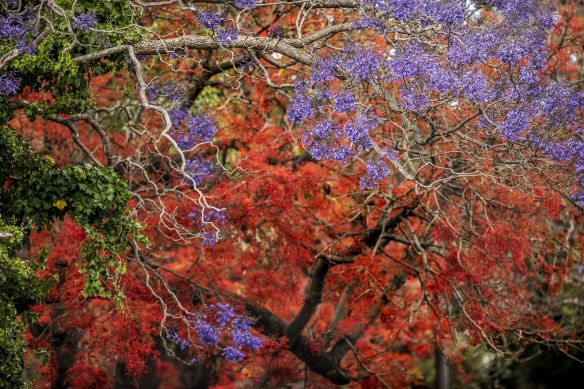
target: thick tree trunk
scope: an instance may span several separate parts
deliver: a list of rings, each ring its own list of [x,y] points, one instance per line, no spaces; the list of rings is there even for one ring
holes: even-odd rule
[[[70,387],[66,384],[66,380],[68,371],[74,364],[79,350],[79,342],[82,337],[81,331],[77,327],[63,328],[59,323],[58,318],[62,317],[66,312],[64,303],[58,301],[52,319],[54,323],[51,329],[51,345],[55,354],[57,374],[54,389],[64,389]],[[59,284],[63,285],[66,278],[66,273],[68,265],[64,262],[58,261],[56,265],[59,276]]]
[[[180,379],[183,384],[185,389],[206,389],[211,387],[216,376],[211,368],[202,364],[195,366],[190,366],[182,364],[181,363],[179,367],[181,371]]]
[[[72,367],[75,362],[79,349],[78,345],[81,338],[81,333],[77,328],[73,327],[65,330],[56,330],[52,332],[52,337],[51,344],[55,354],[56,366],[56,380],[53,389],[64,389],[69,388],[66,381],[68,370]]]
[[[449,375],[449,370],[446,359],[439,347],[435,347],[434,355],[435,367],[436,371],[435,388],[438,389],[449,389],[450,380]]]

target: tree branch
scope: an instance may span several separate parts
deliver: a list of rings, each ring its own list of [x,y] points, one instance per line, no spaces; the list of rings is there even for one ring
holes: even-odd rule
[[[374,306],[370,309],[366,323],[355,325],[350,334],[342,337],[337,341],[331,350],[327,354],[330,358],[338,363],[342,360],[345,355],[351,348],[364,334],[377,318],[383,306],[389,301],[388,296],[391,293],[401,288],[405,284],[406,276],[406,272],[402,270],[395,275],[386,289],[384,290],[380,304]]]
[[[278,316],[267,309],[241,296],[227,292],[220,292],[203,286],[196,283],[191,279],[183,276],[169,269],[162,267],[161,269],[169,272],[191,285],[197,294],[197,299],[201,295],[210,296],[219,294],[242,303],[249,314],[256,319],[254,324],[254,328],[258,329],[263,335],[274,338],[279,338],[286,337],[289,325]],[[302,335],[298,335],[294,343],[288,342],[288,349],[309,367],[314,372],[328,379],[332,382],[339,385],[349,384],[350,378],[344,370],[335,359],[325,353],[318,351],[310,345],[308,339]],[[151,267],[150,270],[155,271]]]
[[[332,382],[339,385],[344,385],[350,383],[350,378],[337,361],[331,356],[324,353],[316,352],[309,344],[307,339],[303,336],[299,335],[294,343],[288,345],[290,351],[303,361],[314,372],[328,379]],[[245,301],[244,305],[247,311],[253,316],[257,318],[256,326],[263,334],[274,337],[279,338],[286,336],[287,325],[283,320],[265,308],[256,305],[249,301]]]
[[[321,258],[314,269],[309,289],[306,295],[303,306],[291,322],[286,329],[286,336],[288,337],[290,345],[294,345],[298,338],[316,310],[316,309],[322,300],[322,294],[325,282],[325,278],[332,264],[326,258]]]
[[[299,49],[294,47],[291,43],[299,41],[295,39],[279,39],[266,37],[240,36],[234,41],[228,42],[221,44],[211,36],[185,35],[180,37],[167,39],[153,40],[144,40],[131,45],[122,45],[74,58],[76,62],[81,63],[89,62],[115,54],[117,54],[127,51],[132,47],[136,55],[155,55],[173,52],[179,50],[192,49],[209,50],[223,48],[227,49],[231,48],[235,48],[266,51],[271,52],[278,52],[306,65],[313,65],[315,61],[314,57]]]

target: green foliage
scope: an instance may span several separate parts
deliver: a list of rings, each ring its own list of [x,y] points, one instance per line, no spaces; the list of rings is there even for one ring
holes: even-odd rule
[[[121,179],[110,169],[88,165],[57,168],[51,158],[38,155],[8,126],[0,129],[0,234],[0,318],[0,377],[5,377],[0,383],[0,387],[14,388],[21,387],[22,355],[27,346],[22,338],[23,323],[17,320],[18,307],[26,308],[30,303],[41,300],[49,285],[35,277],[35,267],[15,255],[30,228],[50,229],[55,219],[63,219],[67,214],[85,231],[86,237],[79,266],[85,280],[83,296],[98,296],[111,299],[121,306],[123,297],[120,291],[119,283],[125,270],[124,260],[120,256],[127,247],[130,236],[145,244],[146,240],[140,234],[140,225],[128,216],[127,203],[131,196],[125,181]]]
[[[42,103],[37,102],[25,108],[28,117],[85,112],[95,106],[88,91],[90,78],[95,77],[126,66],[126,59],[124,54],[113,55],[97,64],[78,63],[72,58],[91,53],[105,48],[137,41],[141,38],[139,29],[135,27],[137,16],[133,7],[126,0],[111,0],[102,2],[61,0],[56,2],[65,12],[65,16],[53,12],[47,17],[47,7],[42,7],[39,30],[46,33],[37,45],[33,54],[20,55],[9,63],[3,70],[14,73],[22,80],[21,89],[28,87],[30,92],[40,92],[52,98]],[[85,31],[72,28],[76,16],[88,12],[95,13],[96,27],[101,32]],[[0,95],[0,125],[4,125],[12,118],[13,114],[4,97]],[[6,39],[0,39],[0,57],[14,48],[14,42]],[[41,1],[28,1],[23,6],[38,6]],[[51,28],[46,24],[46,20],[51,20]]]
[[[6,220],[20,226],[32,226],[49,230],[55,218],[62,219],[67,215],[83,228],[87,236],[82,251],[82,266],[80,270],[86,277],[84,296],[98,296],[120,300],[118,283],[125,269],[123,261],[117,257],[127,246],[127,239],[132,236],[145,243],[140,234],[140,225],[128,216],[127,204],[131,196],[126,183],[108,168],[88,165],[55,168],[51,158],[39,156],[8,127],[0,132],[0,184],[3,188],[0,192],[0,212]],[[103,280],[113,281],[113,291],[106,289]]]
[[[25,234],[20,227],[5,225],[0,214],[0,359],[3,363],[0,363],[0,388],[16,388],[24,386],[21,378],[22,366],[22,356],[27,347],[22,336],[25,324],[17,320],[18,308],[40,300],[45,292],[44,284],[35,277],[35,268],[14,254],[20,247]]]
[[[206,87],[202,91],[197,98],[196,105],[198,107],[203,107],[207,110],[217,107],[221,101],[221,92],[219,89],[212,87]]]
[[[85,71],[72,58],[70,53],[60,53],[69,43],[64,37],[50,36],[41,42],[37,49],[35,55],[25,55],[18,58],[11,63],[11,69],[17,71],[19,76],[23,77],[25,85],[29,86],[34,91],[41,91],[53,95],[53,100],[35,106],[36,110],[30,113],[45,114],[84,112],[91,104],[91,99],[88,90],[88,81],[83,73]]]
[[[56,168],[51,158],[38,155],[7,125],[14,116],[13,107],[6,96],[0,96],[0,362],[0,388],[15,388],[24,386],[21,378],[23,353],[27,347],[21,335],[25,324],[16,317],[31,304],[42,299],[49,286],[48,282],[41,282],[34,273],[43,263],[42,258],[26,261],[16,255],[28,233],[33,229],[51,229],[54,221],[69,216],[85,231],[86,238],[81,249],[81,261],[77,264],[85,280],[83,297],[98,296],[111,299],[121,306],[123,298],[118,285],[125,270],[125,262],[121,256],[128,246],[128,239],[132,237],[142,244],[148,243],[140,234],[140,225],[129,217],[127,206],[131,194],[127,188],[127,183],[108,168],[87,165]],[[92,1],[84,0],[55,0],[64,12],[56,12],[42,0],[26,0],[21,3],[22,8],[35,7],[35,15],[39,17],[38,34],[30,30],[29,42],[36,38],[35,50],[30,54],[20,54],[2,68],[2,73],[9,72],[20,80],[20,91],[39,92],[49,98],[19,106],[30,120],[43,116],[86,112],[92,110],[94,105],[89,89],[91,78],[126,66],[125,54],[114,55],[96,64],[78,62],[72,59],[105,48],[140,40],[139,30],[134,25],[138,16],[127,0]],[[95,16],[95,31],[74,28],[75,19],[84,12]],[[0,58],[16,47],[16,42],[3,37],[0,41]],[[0,16],[5,16],[5,8],[0,8]]]

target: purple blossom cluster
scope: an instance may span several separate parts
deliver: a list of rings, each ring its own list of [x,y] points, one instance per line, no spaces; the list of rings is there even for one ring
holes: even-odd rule
[[[199,206],[197,209],[187,213],[190,222],[197,231],[198,229],[198,234],[201,239],[202,246],[206,246],[213,247],[219,240],[219,232],[216,228],[217,224],[222,224],[225,220],[225,216],[224,211],[207,208],[203,208]],[[189,175],[194,179],[197,186],[201,186],[204,182],[204,180],[211,178],[213,176],[216,169],[215,165],[209,161],[201,159],[196,172],[190,172]],[[209,166],[210,168],[206,170],[204,166]]]
[[[324,160],[324,159],[346,163],[355,155],[354,151],[347,145],[343,143],[336,143],[338,144],[331,143],[321,140],[313,140],[307,147],[309,152],[315,159],[320,160]]]
[[[383,1],[383,8],[387,9],[391,8],[395,17],[400,20],[407,20],[413,18],[416,13],[418,4],[416,0],[412,1],[406,0],[390,0],[386,1]]]
[[[571,168],[575,176],[576,187],[571,199],[581,206],[584,206],[584,127],[578,122],[578,118],[568,118],[562,123],[558,125],[565,130],[571,128],[575,128],[569,136],[564,135],[556,138],[555,134],[540,129],[544,126],[534,128],[526,134],[526,139],[530,146],[542,154],[541,155],[555,162],[556,164]],[[553,128],[557,128],[557,124],[556,119],[552,117],[550,124]],[[580,104],[584,104],[584,96],[580,95]],[[582,111],[583,107],[581,105],[579,110]]]
[[[240,362],[245,358],[245,354],[240,351],[239,349],[229,346],[223,349],[221,354],[225,359],[227,361],[231,363],[236,363]]]
[[[0,43],[3,39],[8,43],[13,43],[21,54],[30,54],[34,53],[35,49],[33,42],[33,38],[39,34],[36,26],[37,22],[34,9],[32,8],[28,8],[20,13],[14,13],[7,16],[0,16]],[[3,46],[6,44],[0,44]]]
[[[504,139],[511,140],[517,140],[521,138],[520,134],[524,132],[527,128],[530,122],[531,118],[529,112],[522,110],[511,110],[507,115],[499,127],[499,131]]]
[[[309,92],[309,86],[307,82],[303,80],[301,80],[295,84],[294,95],[290,101],[289,107],[287,111],[287,115],[293,124],[300,124],[305,119],[312,117],[315,112],[312,101],[312,97]]]
[[[316,64],[313,69],[311,73],[311,81],[314,83],[323,83],[328,82],[333,80],[335,76],[336,67],[338,66],[340,59],[337,55],[332,55],[330,56],[321,58]]]
[[[207,246],[212,247],[216,245],[219,240],[219,232],[215,230],[211,230],[213,231],[203,231],[201,235],[202,238],[201,241],[202,246]]]
[[[359,30],[371,29],[376,31],[382,34],[387,34],[388,30],[387,26],[380,19],[375,17],[363,16],[362,18],[351,22],[351,30],[361,29]]]
[[[488,0],[480,2],[469,0],[363,0],[363,3],[373,6],[376,11],[383,11],[384,15],[392,15],[396,20],[417,22],[424,26],[434,24],[441,25],[451,30],[462,27],[470,20],[477,17],[477,7],[482,6],[493,7],[505,17],[505,23],[514,24],[528,20],[540,28],[549,30],[555,23],[552,11],[545,7],[541,1],[535,0]]]
[[[346,162],[356,153],[346,144],[338,141],[342,133],[338,123],[331,120],[319,122],[307,133],[303,135],[302,140],[307,146],[308,150],[315,159],[320,160],[327,159],[342,162]]]
[[[224,342],[228,343],[222,350],[221,354],[227,362],[234,363],[241,362],[245,357],[244,349],[253,350],[258,350],[263,347],[264,343],[261,338],[251,333],[252,325],[251,319],[247,316],[236,313],[234,307],[227,303],[217,303],[209,306],[205,314],[193,315],[189,316],[189,321],[195,333],[200,344],[206,347],[212,347],[217,346]],[[179,334],[177,329],[172,327],[167,327],[165,337],[182,350],[191,348],[193,344],[191,340],[182,338]],[[192,358],[191,363],[197,362],[197,358]]]
[[[309,119],[314,119],[314,125],[308,127],[307,132],[303,134],[301,138],[311,155],[318,160],[331,160],[345,163],[355,158],[359,152],[368,151],[374,144],[369,134],[378,124],[378,119],[375,115],[362,113],[357,110],[355,95],[347,90],[342,90],[337,93],[332,93],[327,85],[338,75],[348,76],[358,83],[365,82],[372,79],[379,73],[381,60],[379,55],[368,49],[355,46],[345,50],[340,54],[323,57],[316,64],[311,73],[310,80],[299,80],[295,86],[295,93],[290,102],[287,114],[293,124],[300,124]],[[331,110],[345,114],[349,114],[355,118],[347,122],[342,128],[336,120],[331,119],[329,114]]]
[[[234,0],[235,6],[240,9],[250,9],[250,10],[255,8],[257,4],[257,0]]]
[[[190,212],[187,215],[194,226],[202,229],[201,235],[202,239],[201,244],[204,246],[213,246],[218,242],[219,236],[218,231],[212,226],[207,225],[212,223],[214,225],[225,223],[225,214],[221,210],[209,209],[201,210],[203,209],[198,209],[198,210]]]
[[[182,85],[163,83],[159,84],[153,83],[146,90],[149,99],[165,106],[169,106],[168,113],[174,130],[172,134],[181,150],[191,150],[198,144],[210,141],[218,130],[213,119],[204,113],[194,114],[190,113],[190,106],[183,103],[184,96],[186,92],[186,88]]]
[[[352,120],[346,123],[343,129],[345,138],[356,146],[357,150],[362,151],[368,150],[374,145],[369,132],[373,130],[378,126],[378,118],[372,114],[360,114]]]
[[[580,190],[571,195],[571,200],[575,203],[581,205],[579,206],[584,206],[584,190]],[[578,268],[578,273],[582,275],[582,266],[581,264]],[[584,186],[584,182],[581,182],[581,185]]]
[[[424,25],[432,24],[436,23],[446,25],[459,25],[464,23],[467,9],[465,0],[444,1],[430,0],[364,0],[364,4],[370,4],[377,9],[390,12],[399,20],[418,20]]]
[[[519,73],[521,82],[529,84],[539,82],[538,73],[546,66],[547,58],[546,38],[547,32],[554,24],[554,19],[550,10],[537,1],[533,0],[503,2],[499,1],[487,1],[487,6],[493,6],[507,18],[503,23],[466,23],[465,17],[477,14],[477,5],[473,2],[453,0],[436,1],[432,0],[416,0],[412,1],[391,0],[384,2],[388,10],[393,10],[396,18],[409,21],[430,19],[440,24],[448,24],[458,33],[443,36],[449,40],[445,57],[438,45],[425,45],[419,42],[405,44],[398,48],[395,56],[389,60],[388,66],[389,76],[388,81],[415,79],[426,93],[433,90],[442,93],[451,93],[458,97],[465,97],[476,103],[491,101],[498,97],[493,84],[487,80],[481,70],[480,64],[493,59],[509,66],[511,70]],[[412,88],[406,89],[402,88],[402,101],[406,101],[406,107],[420,107],[422,98],[413,93]],[[505,95],[504,88],[512,88],[512,83],[508,81],[506,85],[499,84],[496,89],[500,91],[499,95]]]
[[[506,18],[506,22],[518,22],[528,20],[535,23],[541,28],[547,30],[551,29],[555,24],[553,12],[550,8],[545,7],[545,3],[537,0],[486,0],[485,3],[492,6]]]
[[[461,25],[464,23],[466,14],[466,0],[448,1],[421,0],[419,6],[424,19],[426,20],[430,19],[430,21],[445,25]]]
[[[519,78],[522,83],[533,84],[537,83],[540,79],[539,73],[542,69],[538,68],[537,64],[533,62],[529,62],[529,63],[522,67],[519,72]]]
[[[409,3],[414,3],[409,7],[414,7],[414,12],[410,14],[409,18],[414,18],[420,21],[423,26],[426,26],[431,24],[454,25],[459,25],[463,23],[465,18],[465,10],[464,1],[458,0],[454,1],[413,0]],[[402,1],[393,1],[394,4],[398,5],[403,13],[405,1],[401,0]]]
[[[546,88],[543,94],[540,105],[542,106],[544,115],[550,120],[551,124],[557,127],[562,124],[578,124],[578,120],[581,119],[580,113],[584,110],[584,92],[576,93],[571,90],[570,86],[566,83],[554,81]]]
[[[233,318],[232,325],[234,329],[237,329],[243,331],[247,331],[251,329],[252,327],[252,323],[249,317],[245,316],[238,315]]]
[[[478,103],[492,101],[497,97],[497,93],[485,75],[481,71],[475,72],[469,71],[464,73],[458,82],[460,94],[466,97],[470,100]]]
[[[252,58],[248,57],[244,57],[241,61],[239,67],[243,72],[248,72],[246,73],[252,72],[255,66],[254,60]]]
[[[235,311],[234,311],[233,307],[228,304],[224,303],[217,303],[210,307],[215,309],[215,318],[217,323],[221,326],[226,326],[230,321],[236,317]]]
[[[182,339],[176,330],[177,329],[171,328],[167,328],[166,331],[166,338],[176,345],[182,350],[183,350],[190,347],[191,346],[191,342],[187,339]]]
[[[214,345],[218,343],[221,337],[219,329],[213,325],[201,319],[197,319],[194,324],[198,339],[205,345]]]
[[[371,50],[358,46],[351,45],[344,49],[342,54],[331,55],[321,58],[314,67],[311,73],[311,81],[314,83],[326,83],[332,81],[335,77],[336,73],[342,71],[344,75],[352,78],[354,77],[358,82],[362,82],[371,78],[376,74],[379,68],[380,58],[378,54]]]
[[[397,79],[410,78],[422,76],[426,74],[436,67],[436,61],[428,51],[419,43],[412,43],[400,47],[396,52],[394,57],[389,61],[388,68],[392,75]]]
[[[226,20],[216,13],[210,10],[202,11],[196,13],[196,18],[200,25],[202,27],[213,31],[215,37],[221,44],[226,45],[230,42],[236,40],[238,36],[238,30],[233,26],[222,26]],[[255,7],[255,0],[238,0],[235,4],[246,5],[251,5],[253,2],[253,7]],[[252,8],[243,6],[242,8]]]
[[[187,160],[185,170],[188,174],[195,182],[196,186],[200,186],[204,184],[206,180],[210,179],[216,174],[217,170],[217,166],[214,162],[207,159],[196,157]],[[184,177],[183,182],[186,185],[191,186],[193,182],[191,182]]]
[[[498,127],[499,131],[505,139],[514,140],[524,138],[517,135],[526,131],[534,118],[538,118],[542,128],[552,129],[556,128],[575,129],[573,136],[566,141],[565,137],[560,141],[554,143],[558,152],[565,149],[561,144],[569,144],[573,147],[579,143],[582,135],[579,129],[581,113],[584,109],[584,93],[573,91],[567,83],[557,81],[553,81],[546,87],[540,87],[528,89],[515,89],[508,97],[508,102],[515,103]],[[556,152],[548,155],[556,161],[566,162],[565,158],[559,158]],[[531,142],[537,147],[542,147],[542,143],[536,142],[532,133]],[[547,137],[543,132],[536,135],[540,140]],[[553,137],[554,131],[548,131],[549,135]],[[546,142],[553,142],[550,137]]]
[[[401,93],[400,93],[402,105],[405,108],[409,110],[418,110],[423,108],[427,106],[428,102],[428,98],[426,94],[421,90],[417,88],[413,87],[409,87],[404,84],[401,88]]]
[[[362,189],[370,189],[375,188],[380,180],[389,175],[390,169],[388,165],[382,160],[369,160],[366,165],[366,174],[360,178],[359,184]]]
[[[17,93],[20,87],[22,80],[11,72],[3,74],[0,74],[0,96],[9,96]]]
[[[379,119],[372,113],[361,112],[356,114],[352,120],[347,121],[342,129],[338,122],[331,120],[316,121],[314,126],[309,128],[307,132],[303,134],[302,139],[311,155],[317,160],[331,160],[345,163],[356,157],[358,153],[370,150],[374,145],[370,133],[379,125]],[[383,169],[388,166],[381,160],[367,163],[367,174],[362,179],[363,187],[370,188],[375,183],[389,174],[389,168]],[[388,157],[383,154],[382,158]]]
[[[447,57],[448,61],[453,64],[470,64],[476,62],[482,62],[493,56],[496,45],[499,38],[493,29],[482,28],[469,31],[450,41],[450,45],[448,50]]]
[[[238,314],[231,304],[221,302],[209,306],[204,314],[191,315],[187,318],[190,326],[194,331],[200,344],[206,347],[213,347],[226,344],[222,349],[221,354],[226,361],[232,363],[236,363],[240,362],[245,358],[245,354],[243,350],[258,350],[263,347],[264,343],[261,338],[251,333],[252,325],[251,319],[247,316]],[[177,329],[173,327],[165,327],[165,337],[182,350],[190,349],[194,343],[189,339],[182,338],[179,334]],[[191,363],[197,362],[197,358],[192,358]]]
[[[205,114],[194,115],[182,113],[180,109],[170,112],[173,124],[176,128],[180,128],[183,121],[185,122],[187,128],[183,131],[176,131],[175,136],[177,143],[182,150],[192,150],[197,144],[210,141],[218,130],[213,120]]]
[[[449,93],[456,97],[465,97],[476,103],[486,102],[494,99],[497,95],[492,84],[478,67],[471,67],[465,70],[460,70],[441,60],[436,53],[431,52],[431,48],[416,43],[401,47],[389,61],[388,68],[390,75],[388,80],[402,82],[401,95],[404,108],[415,110],[422,108],[427,104],[427,95],[433,91],[440,93]],[[418,88],[403,85],[404,80],[410,83],[415,82]]]
[[[374,144],[371,136],[378,124],[366,113],[369,96],[357,94],[359,90],[371,90],[370,85],[399,91],[399,110],[428,112],[443,101],[456,101],[481,107],[486,116],[479,118],[479,127],[498,131],[503,139],[515,142],[528,140],[535,121],[551,134],[545,145],[539,145],[552,160],[575,164],[583,155],[567,154],[566,133],[573,133],[583,110],[583,95],[573,92],[567,84],[555,81],[546,86],[542,78],[548,60],[547,38],[549,31],[557,22],[556,17],[543,1],[535,0],[486,0],[481,2],[468,0],[363,0],[369,7],[363,7],[361,18],[352,23],[352,31],[372,29],[383,35],[395,25],[395,19],[412,25],[412,31],[419,31],[419,27],[433,26],[428,30],[436,39],[405,33],[393,48],[375,50],[351,43],[340,53],[325,55],[315,63],[308,79],[298,80],[287,113],[293,125],[301,125],[301,138],[314,158],[348,162],[360,153],[367,166],[367,174],[360,179],[362,187],[369,188],[390,172],[385,158],[372,151]],[[498,17],[485,22],[482,8],[498,13]],[[557,128],[566,128],[561,143],[557,138]],[[333,115],[346,115],[346,124],[341,127],[338,117]],[[346,89],[337,87],[340,82]]]
[[[211,209],[207,209],[204,214],[204,221],[208,223],[219,223],[221,224],[225,222],[225,214],[223,211],[219,210]]]
[[[357,79],[358,82],[362,82],[369,79],[373,78],[379,69],[380,63],[380,55],[372,50],[357,46],[350,46],[345,48],[344,52],[340,59],[340,65],[346,74]]]
[[[235,27],[229,26],[230,27],[220,28],[217,31],[217,36],[216,34],[217,39],[221,44],[226,45],[230,42],[237,40],[238,35],[238,31]]]
[[[219,15],[214,12],[209,10],[204,11],[200,12],[196,15],[197,20],[203,28],[214,30],[218,29],[223,23],[223,19]]]
[[[198,114],[191,114],[189,105],[183,102],[187,88],[182,84],[159,83],[152,83],[147,89],[148,98],[164,106],[170,106],[168,112],[173,130],[172,135],[181,151],[192,152],[199,144],[211,141],[218,129],[213,119],[204,113]],[[215,176],[218,170],[216,161],[197,155],[187,157],[183,176],[179,179],[182,185],[201,187],[205,182]],[[218,242],[219,236],[216,229],[207,228],[206,223],[223,223],[225,214],[214,210],[207,210],[202,214],[199,209],[186,214],[194,225],[200,228],[199,235],[203,246],[213,246]],[[204,334],[206,330],[204,327],[200,327]],[[211,333],[206,333],[211,337],[206,339],[212,339]]]
[[[340,135],[339,130],[338,124],[330,120],[317,123],[315,127],[311,130],[310,134],[313,139],[320,140],[325,139],[332,136],[336,136]]]
[[[80,14],[75,18],[72,25],[73,29],[79,30],[81,31],[88,32],[90,28],[91,28],[97,25],[96,15],[94,11],[89,11]]]
[[[339,112],[344,113],[355,110],[355,99],[353,95],[347,92],[342,92],[334,95],[334,103],[333,108]]]
[[[561,164],[573,163],[575,173],[580,174],[584,174],[584,128],[576,129],[574,136],[565,140],[557,140],[543,134],[532,132],[527,135],[527,139],[533,148],[540,151],[544,156],[553,160]]]
[[[206,346],[211,346],[218,345],[224,338],[229,340],[233,344],[223,348],[222,355],[228,362],[234,363],[239,362],[244,359],[245,355],[242,349],[257,350],[264,346],[262,339],[250,332],[252,325],[250,318],[244,315],[237,314],[232,306],[226,303],[217,303],[210,306],[207,314],[196,317],[192,317],[192,323],[198,338],[200,342]]]
[[[250,333],[249,331],[245,330],[236,329],[232,329],[230,333],[233,342],[240,347],[244,347],[248,348],[252,350],[257,350],[262,347],[263,343],[260,338]]]
[[[185,88],[179,84],[175,84],[165,83],[163,84],[153,83],[148,86],[146,91],[147,95],[150,100],[164,101],[173,105],[182,101],[185,92]]]

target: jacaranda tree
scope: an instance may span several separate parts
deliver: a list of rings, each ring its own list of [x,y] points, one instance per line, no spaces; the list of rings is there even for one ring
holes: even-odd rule
[[[296,383],[313,386],[405,387],[443,373],[439,367],[432,374],[424,361],[448,359],[463,377],[465,352],[481,345],[495,357],[525,357],[546,348],[581,359],[583,329],[579,311],[583,277],[584,143],[582,77],[582,21],[574,4],[559,4],[538,0],[191,0],[142,1],[138,0],[0,0],[0,312],[0,386],[11,388],[30,383],[43,387],[101,388],[134,384],[145,387],[280,387]]]

